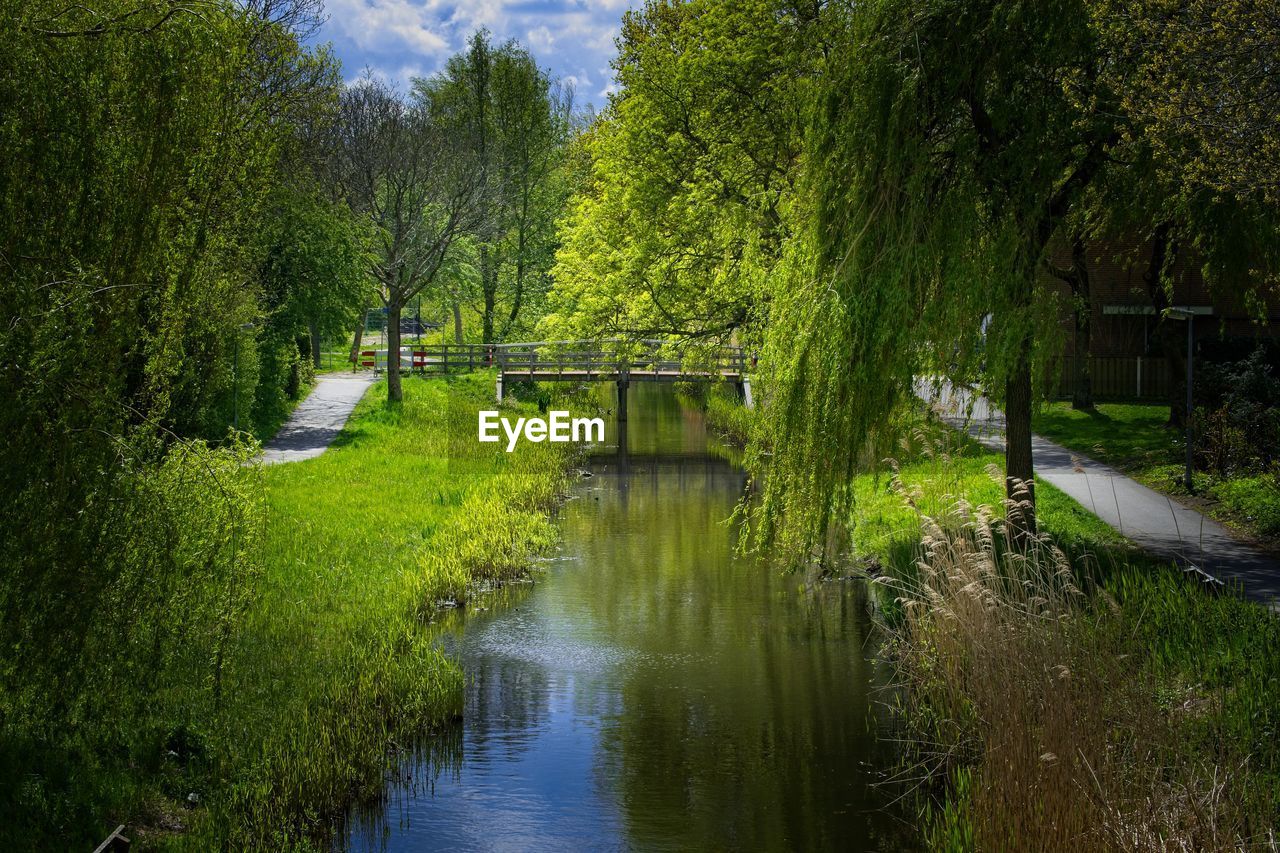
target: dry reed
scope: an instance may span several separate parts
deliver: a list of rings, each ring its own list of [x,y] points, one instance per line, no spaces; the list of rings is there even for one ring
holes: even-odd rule
[[[1138,663],[1142,655],[1108,593],[1080,579],[1091,576],[1041,533],[1016,548],[1009,519],[1026,510],[1025,493],[1006,503],[1004,514],[957,499],[947,516],[935,518],[919,513],[922,535],[913,572],[876,580],[891,590],[902,613],[889,647],[896,660],[903,688],[898,698],[911,749],[902,777],[920,779],[924,790],[943,791],[943,806],[927,796],[927,840],[932,848],[1016,850],[1169,850],[1238,849],[1275,843],[1270,839],[1249,838],[1241,788],[1248,776],[1246,762],[1188,747],[1185,724],[1211,701],[1188,687],[1181,703],[1159,702],[1155,680]],[[915,501],[899,481],[895,487],[910,505]]]

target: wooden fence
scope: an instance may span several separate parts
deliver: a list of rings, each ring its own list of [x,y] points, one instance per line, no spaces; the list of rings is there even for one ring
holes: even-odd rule
[[[1152,357],[1089,357],[1088,363],[1092,384],[1093,397],[1099,400],[1165,400],[1170,392],[1170,371],[1167,359]],[[1057,381],[1050,396],[1060,398],[1070,398],[1074,390],[1074,357],[1063,357],[1056,370]]]

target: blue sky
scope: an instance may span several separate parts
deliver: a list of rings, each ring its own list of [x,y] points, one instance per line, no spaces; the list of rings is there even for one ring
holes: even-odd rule
[[[614,42],[624,10],[641,5],[639,0],[474,0],[470,2],[445,2],[441,0],[325,0],[327,20],[314,40],[331,42],[349,81],[361,76],[365,68],[405,90],[413,76],[426,76],[440,69],[447,57],[461,50],[470,34],[480,27],[488,27],[497,43],[513,37],[530,50],[540,65],[575,88],[578,104],[602,107],[613,84],[609,63],[615,53]]]

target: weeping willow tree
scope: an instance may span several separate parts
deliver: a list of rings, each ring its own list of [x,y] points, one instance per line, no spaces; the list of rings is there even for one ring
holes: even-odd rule
[[[770,413],[753,442],[757,452],[774,451],[761,508],[760,534],[793,555],[809,553],[850,510],[849,482],[862,453],[885,429],[924,376],[980,383],[1007,412],[1006,488],[1025,506],[1018,530],[1035,530],[1030,425],[1034,369],[1056,336],[1057,307],[1040,271],[1047,244],[1121,139],[1120,118],[1098,74],[1102,58],[1085,4],[1068,0],[1042,3],[884,0],[856,5],[846,15],[842,47],[830,52],[808,137],[807,175],[800,216],[808,223],[776,278],[765,363],[773,369]]]

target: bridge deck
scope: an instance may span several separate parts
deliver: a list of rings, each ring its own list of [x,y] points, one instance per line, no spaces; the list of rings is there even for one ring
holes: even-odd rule
[[[743,374],[737,370],[705,371],[694,371],[679,369],[630,369],[626,370],[610,369],[561,369],[549,366],[536,368],[516,367],[501,367],[500,371],[505,378],[541,381],[716,381],[724,380],[732,382],[740,381]]]
[[[737,346],[690,346],[687,351],[671,341],[610,339],[593,341],[558,341],[502,344],[402,346],[398,357],[402,368],[426,374],[448,374],[451,370],[497,369],[497,400],[503,400],[504,384],[511,381],[576,382],[614,382],[618,384],[620,418],[625,419],[626,386],[631,382],[730,382],[738,388],[749,408],[752,404],[749,374],[755,369],[755,358]],[[387,351],[368,350],[359,352],[361,365],[378,369],[387,362]]]

